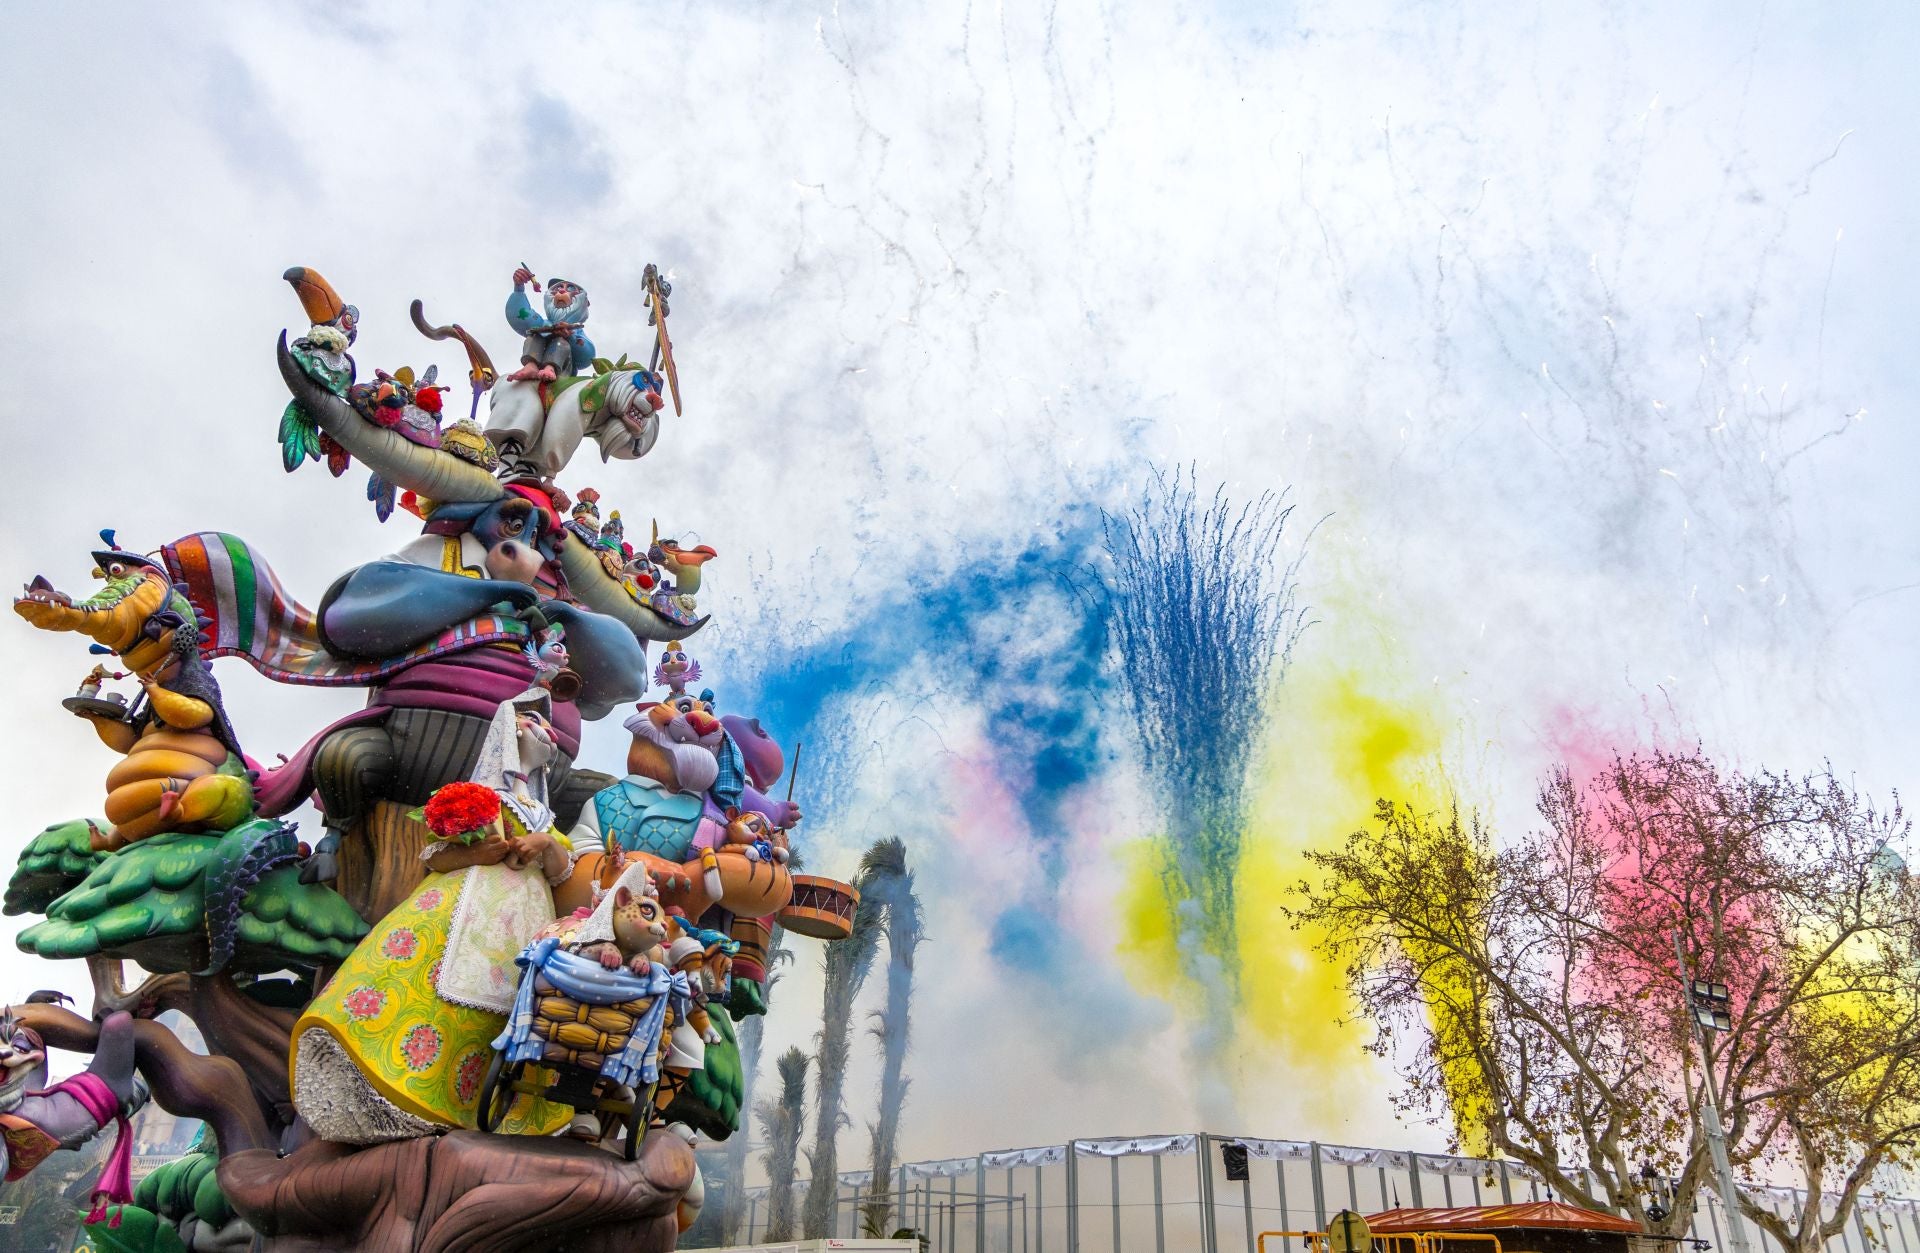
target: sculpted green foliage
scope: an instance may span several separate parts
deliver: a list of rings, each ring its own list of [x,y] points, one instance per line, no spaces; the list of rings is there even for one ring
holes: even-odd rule
[[[222,840],[244,835],[251,823],[230,834],[164,833],[136,843],[98,861],[79,884],[47,905],[45,920],[22,931],[17,939],[21,949],[49,959],[82,958],[98,954],[129,959],[156,973],[198,970],[207,957],[209,913],[206,886],[208,868],[222,864]],[[290,863],[268,872],[243,893],[231,924],[238,947],[232,962],[234,969],[260,971],[341,961],[367,929],[345,900],[328,888],[298,883],[298,868]]]
[[[29,842],[6,889],[3,908],[5,914],[44,913],[54,900],[83,881],[105,855],[90,848],[91,828],[85,819],[77,819],[49,826]]]
[[[104,1222],[88,1225],[85,1233],[91,1248],[102,1253],[186,1253],[187,1247],[172,1224],[136,1202],[118,1209],[120,1224],[116,1227]]]
[[[224,1227],[235,1215],[219,1187],[216,1176],[217,1152],[210,1132],[204,1132],[189,1152],[159,1167],[142,1179],[135,1189],[135,1204],[177,1224],[190,1217],[214,1228]]]

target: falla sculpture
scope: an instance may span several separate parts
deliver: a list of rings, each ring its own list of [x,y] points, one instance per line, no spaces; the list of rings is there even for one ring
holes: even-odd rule
[[[212,1154],[221,1235],[272,1250],[448,1248],[668,1250],[697,1214],[702,1193],[692,1144],[738,1133],[741,1077],[733,1023],[764,1010],[765,944],[774,924],[830,942],[847,935],[858,893],[844,882],[791,871],[801,815],[786,754],[771,729],[717,698],[687,647],[708,624],[695,599],[714,549],[660,534],[633,543],[598,488],[559,484],[589,444],[594,476],[637,499],[645,476],[617,468],[657,454],[681,399],[663,278],[648,266],[649,362],[603,356],[588,337],[585,287],[514,268],[505,329],[518,338],[517,365],[502,372],[474,333],[409,309],[416,358],[455,343],[465,352],[466,414],[436,362],[361,370],[362,316],[313,268],[285,271],[308,326],[281,336],[274,357],[290,398],[276,425],[282,471],[365,472],[363,507],[416,533],[301,598],[277,579],[264,548],[219,530],[131,543],[133,518],[101,533],[85,592],[35,574],[13,604],[27,626],[84,637],[95,664],[61,703],[103,742],[101,800],[29,840],[6,887],[5,912],[35,916],[18,945],[41,958],[85,960],[95,989],[87,1016],[40,992],[0,1010],[0,1120],[14,1180],[48,1154],[112,1131],[146,1099],[209,1124],[194,1171]],[[246,670],[280,685],[365,689],[366,706],[341,719],[292,731],[232,725],[220,689]],[[122,1151],[99,1184],[90,1218],[101,1246],[207,1210],[204,1200],[153,1214],[134,1204]],[[582,723],[613,715],[632,736],[626,760],[603,772],[580,760]],[[190,1016],[209,1046],[197,1055],[153,1019],[170,1008]],[[92,1054],[90,1070],[49,1085],[48,1048]],[[320,818],[303,830],[295,813],[310,801]],[[269,537],[283,551],[316,531]],[[146,973],[129,989],[125,962]]]

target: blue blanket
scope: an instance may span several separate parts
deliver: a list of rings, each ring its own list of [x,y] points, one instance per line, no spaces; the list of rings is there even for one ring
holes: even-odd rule
[[[689,995],[686,975],[653,963],[646,976],[637,976],[621,967],[609,971],[597,962],[566,951],[555,937],[529,943],[516,960],[523,972],[507,1025],[491,1046],[504,1053],[508,1062],[541,1061],[545,1042],[533,1032],[535,974],[544,975],[560,994],[587,1004],[608,1005],[649,997],[653,999],[645,1015],[637,1020],[622,1050],[607,1055],[599,1071],[604,1078],[639,1090],[657,1081],[664,1019],[670,1001],[682,1004]]]

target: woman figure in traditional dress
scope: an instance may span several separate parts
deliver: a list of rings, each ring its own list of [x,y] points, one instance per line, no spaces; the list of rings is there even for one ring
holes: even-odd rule
[[[497,804],[469,783],[444,787],[426,807],[429,823],[470,806],[472,816],[451,819],[477,828],[445,831],[422,852],[430,873],[408,898],[378,922],[296,1024],[292,1079],[296,1107],[319,1137],[349,1143],[372,1143],[476,1125],[477,1099],[490,1056],[490,1043],[504,1025],[518,985],[514,961],[526,943],[555,917],[551,888],[572,875],[571,855],[547,804],[546,769],[554,754],[548,692],[534,688],[498,708],[471,781],[491,792]],[[498,1130],[518,1134],[548,1134],[568,1124],[571,1108],[522,1096]]]

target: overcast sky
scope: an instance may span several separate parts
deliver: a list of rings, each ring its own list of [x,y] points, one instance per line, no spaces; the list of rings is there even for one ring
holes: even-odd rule
[[[561,482],[719,549],[702,597],[716,619],[696,644],[725,699],[768,691],[767,645],[839,658],[841,742],[808,745],[842,801],[810,834],[814,866],[846,874],[865,839],[898,830],[913,847],[930,916],[905,1151],[921,1157],[1111,1133],[1186,1130],[1222,1116],[1179,1070],[1185,1027],[1116,949],[1118,862],[1150,829],[1117,714],[1100,711],[1093,775],[1044,807],[991,805],[1000,730],[950,656],[987,636],[1015,683],[1043,683],[1071,600],[1023,583],[1022,552],[1068,552],[1097,510],[1131,500],[1154,466],[1182,464],[1241,499],[1290,484],[1303,519],[1319,518],[1302,592],[1323,609],[1288,682],[1358,666],[1434,705],[1456,749],[1447,766],[1502,829],[1524,828],[1532,786],[1569,724],[1635,741],[1679,731],[1744,764],[1835,765],[1878,794],[1909,784],[1919,753],[1912,349],[1920,15],[1903,4],[1496,6],[1468,4],[622,5],[7,5],[0,14],[6,178],[0,401],[21,525],[0,539],[5,569],[82,590],[97,528],[141,549],[213,527],[246,535],[309,604],[339,572],[399,546],[404,518],[379,526],[352,476],[279,470],[273,336],[303,321],[280,272],[310,265],[361,308],[360,368],[463,364],[407,326],[411,297],[513,357],[500,308],[516,263],[584,283],[602,351],[643,351],[642,266],[669,268],[685,410],[638,465],[577,462]],[[97,811],[107,752],[56,706],[90,665],[79,642],[14,626],[5,636],[16,711],[0,732],[13,777],[9,853],[49,822]],[[1328,1026],[1336,1102],[1300,1092],[1301,1044],[1243,1043],[1231,1133],[1437,1146],[1437,1130],[1395,1125],[1376,1073]],[[991,930],[1036,871],[1025,845],[1070,827],[1071,869],[1048,925],[1071,929],[1087,964],[1051,992],[995,955]],[[278,687],[227,661],[218,669],[249,752],[271,760],[359,699]],[[805,1042],[817,1025],[816,947],[783,988],[771,1042]],[[84,986],[83,972],[14,959],[7,991]],[[600,726],[586,764],[617,770],[625,736]],[[1012,1109],[976,1099],[1014,1072],[1035,1089]],[[855,1123],[869,1116],[871,1063],[853,1081]]]

